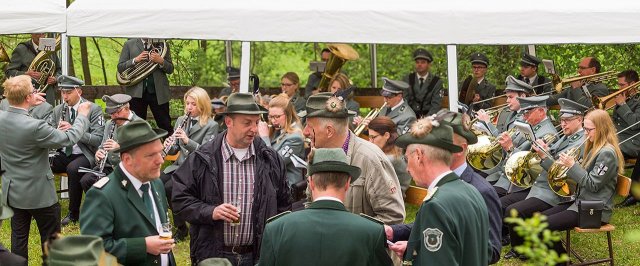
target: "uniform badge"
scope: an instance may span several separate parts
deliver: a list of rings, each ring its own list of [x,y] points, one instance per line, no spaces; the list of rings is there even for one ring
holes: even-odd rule
[[[443,232],[437,228],[428,228],[423,231],[424,243],[426,249],[431,252],[435,252],[439,250],[441,248],[442,244],[443,236]]]
[[[93,186],[100,189],[109,182],[110,179],[108,177],[104,177],[100,179],[96,182],[95,182]]]
[[[127,180],[122,180],[121,184],[122,184],[123,187],[126,187],[127,183]]]
[[[540,124],[536,125],[533,129],[535,131],[539,130],[540,129],[542,125]]]
[[[595,169],[595,173],[596,172],[598,176],[602,176],[602,175],[606,174],[606,173],[608,170],[609,169],[608,166],[607,166],[602,163]]]
[[[402,112],[404,111],[406,106],[404,105],[400,107],[399,111]]]
[[[101,127],[102,126],[105,124],[104,118],[101,114],[98,118],[98,123]]]

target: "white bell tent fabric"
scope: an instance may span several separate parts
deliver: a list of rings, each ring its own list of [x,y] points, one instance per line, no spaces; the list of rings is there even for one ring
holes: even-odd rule
[[[44,33],[53,32],[60,33],[66,31],[66,4],[65,0],[21,0],[17,1],[3,1],[2,8],[0,8],[0,34],[35,33]]]

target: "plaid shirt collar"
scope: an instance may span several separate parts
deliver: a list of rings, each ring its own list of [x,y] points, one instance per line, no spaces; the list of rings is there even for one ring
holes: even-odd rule
[[[244,158],[239,158],[236,156],[234,151],[228,143],[225,135],[223,142],[222,147],[222,157],[224,161],[225,162],[226,162],[230,159],[232,155],[234,155],[238,161],[243,161],[248,159],[255,155],[255,151],[253,143],[251,143],[246,154]]]

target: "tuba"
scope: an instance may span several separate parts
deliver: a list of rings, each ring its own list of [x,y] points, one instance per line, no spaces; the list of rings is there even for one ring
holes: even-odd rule
[[[51,59],[51,56],[57,52],[61,47],[61,35],[57,35],[55,42],[55,51],[41,51],[35,56],[28,69],[37,72],[41,73],[41,77],[35,81],[38,85],[37,89],[38,93],[46,92],[49,86],[47,83],[47,79],[55,74],[56,66],[55,61]]]
[[[318,90],[323,91],[329,87],[329,81],[339,72],[341,68],[347,61],[351,60],[355,60],[359,58],[359,55],[350,45],[344,44],[331,44],[327,46],[331,53],[330,57],[327,63],[321,79],[318,85]]]
[[[3,45],[0,42],[0,62],[10,62],[10,58],[7,53]]]
[[[482,135],[478,137],[478,142],[468,146],[467,161],[474,169],[484,171],[492,169],[499,165],[504,158],[501,147],[496,137]],[[507,134],[512,138],[518,133],[516,128],[514,127],[507,131]]]
[[[540,165],[541,159],[537,153],[533,151],[520,151],[511,155],[507,160],[505,164],[505,174],[511,183],[517,187],[526,188],[531,187],[542,170]],[[543,137],[544,143],[551,143],[556,140],[556,135],[552,134],[548,134]]]
[[[125,86],[132,86],[137,84],[154,72],[159,65],[150,60],[147,61],[138,63],[127,69],[122,72],[117,72],[117,81],[120,85]],[[151,43],[152,48],[149,52],[154,52],[158,53],[161,57],[165,57],[167,50],[167,44],[164,40],[161,42],[155,43]]]

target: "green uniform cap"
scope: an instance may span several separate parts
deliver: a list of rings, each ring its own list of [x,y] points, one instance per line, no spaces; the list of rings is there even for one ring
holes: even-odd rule
[[[424,59],[428,61],[428,62],[432,62],[433,60],[433,58],[430,52],[423,48],[419,48],[414,51],[413,56],[414,60],[420,59]]]
[[[521,66],[535,66],[537,67],[542,61],[538,58],[532,55],[525,53],[524,52],[520,62]]]
[[[116,134],[117,134],[118,143],[121,144],[119,148],[113,150],[114,153],[119,153],[127,151],[142,145],[163,137],[167,135],[166,131],[162,129],[152,129],[150,125],[146,121],[142,120],[134,120],[121,127],[118,127]]]
[[[132,99],[132,97],[126,94],[115,94],[111,96],[105,95],[102,98],[106,105],[105,111],[109,114],[115,113],[117,111],[126,104]]]
[[[523,92],[529,94],[533,93],[533,87],[525,82],[517,79],[511,75],[506,78],[506,86],[505,91],[518,92]]]
[[[80,86],[84,85],[84,81],[72,76],[62,75],[61,75],[57,78],[58,88],[60,90],[70,90]]]
[[[462,136],[466,140],[468,144],[473,144],[477,143],[478,139],[476,135],[470,130],[470,121],[469,117],[461,113],[454,112],[443,110],[437,114],[436,119],[441,122],[452,127],[454,133]]]
[[[68,236],[53,241],[49,246],[47,261],[49,266],[78,266],[101,265],[118,265],[116,257],[106,252],[105,252],[102,239],[98,236],[84,235],[76,235],[74,236]]]
[[[471,64],[482,64],[486,66],[490,65],[489,64],[489,60],[484,54],[480,53],[475,53],[471,55],[470,60]]]
[[[222,114],[241,114],[258,115],[266,113],[264,110],[259,107],[254,98],[252,94],[248,93],[233,93],[228,97],[227,104],[227,110]]]
[[[408,132],[400,136],[396,141],[396,145],[402,148],[405,148],[411,144],[422,144],[437,147],[454,153],[461,152],[462,148],[453,143],[453,128],[444,123],[440,123],[430,116],[431,117],[426,117],[416,121]]]
[[[355,166],[351,166],[347,160],[346,154],[343,149],[339,148],[321,148],[312,150],[313,154],[308,170],[309,177],[315,173],[324,172],[340,172],[348,174],[351,178],[351,184],[360,176],[361,170],[360,168]]]
[[[565,98],[560,98],[558,100],[560,107],[560,117],[572,117],[577,115],[584,116],[587,111],[589,108],[583,105]]]
[[[393,95],[402,93],[409,88],[409,84],[403,81],[396,80],[392,80],[385,77],[383,77],[384,84],[383,85],[381,93],[382,96],[391,96]]]
[[[346,118],[356,113],[347,110],[345,102],[336,97],[331,93],[326,92],[310,96],[307,101],[306,106],[306,112],[301,112],[298,116],[305,117],[341,118]]]

